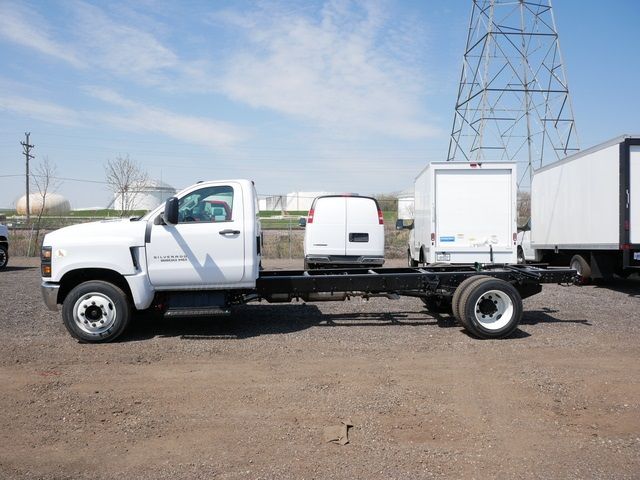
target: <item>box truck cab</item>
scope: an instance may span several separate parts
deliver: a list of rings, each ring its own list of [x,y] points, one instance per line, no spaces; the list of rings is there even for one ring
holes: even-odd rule
[[[376,200],[370,197],[347,195],[329,195],[315,198],[307,218],[304,242],[304,250],[305,268],[315,268],[345,266],[358,266],[367,267],[384,265],[384,224],[382,212]]]
[[[415,179],[415,218],[411,230],[407,254],[410,267],[420,264],[445,263],[461,264],[480,263],[495,263],[508,264],[517,262],[516,235],[517,227],[516,186],[516,164],[510,163],[432,162]]]

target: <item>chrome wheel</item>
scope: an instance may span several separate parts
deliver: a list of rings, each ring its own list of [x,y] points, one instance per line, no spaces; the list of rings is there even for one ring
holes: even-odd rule
[[[510,297],[504,292],[497,290],[489,290],[480,296],[475,303],[474,310],[474,316],[478,323],[483,327],[489,330],[498,330],[506,326],[511,320],[514,314],[514,306]]]
[[[91,292],[80,297],[74,304],[73,311],[74,320],[78,328],[84,332],[93,335],[99,335],[109,330],[114,325],[117,316],[113,301],[107,296],[101,293],[95,292]]]

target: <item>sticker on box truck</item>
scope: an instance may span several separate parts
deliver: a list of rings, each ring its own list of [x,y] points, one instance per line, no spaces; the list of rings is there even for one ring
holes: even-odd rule
[[[453,236],[441,236],[439,240],[441,241],[439,242],[455,242],[455,237]]]

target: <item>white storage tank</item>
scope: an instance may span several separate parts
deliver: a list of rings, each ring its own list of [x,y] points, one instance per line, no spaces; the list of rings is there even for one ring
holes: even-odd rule
[[[132,190],[135,197],[133,200],[133,205],[129,205],[129,210],[151,210],[164,202],[168,198],[176,194],[176,189],[170,185],[158,180],[149,180],[141,185],[133,185]],[[115,194],[113,206],[116,210],[122,210],[122,198],[120,194]]]
[[[49,193],[45,196],[44,203],[44,209],[43,213],[47,215],[66,215],[70,210],[70,203],[64,196],[54,193]],[[41,194],[37,193],[29,194],[29,209],[31,215],[39,215],[42,209],[43,199]],[[26,196],[25,194],[16,202],[16,210],[19,215],[27,215]]]

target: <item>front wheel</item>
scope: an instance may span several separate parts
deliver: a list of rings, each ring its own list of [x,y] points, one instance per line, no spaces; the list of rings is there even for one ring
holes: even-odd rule
[[[125,293],[118,287],[108,282],[102,281],[88,281],[81,284],[72,289],[63,302],[62,315],[65,326],[71,335],[82,342],[91,343],[104,343],[112,341],[122,334],[128,325],[131,317],[131,306]]]
[[[473,335],[480,338],[501,338],[506,337],[513,333],[518,326],[522,316],[522,300],[519,293],[514,286],[503,280],[489,277],[480,279],[470,284],[463,293],[460,300],[459,315],[464,318],[463,325]]]

